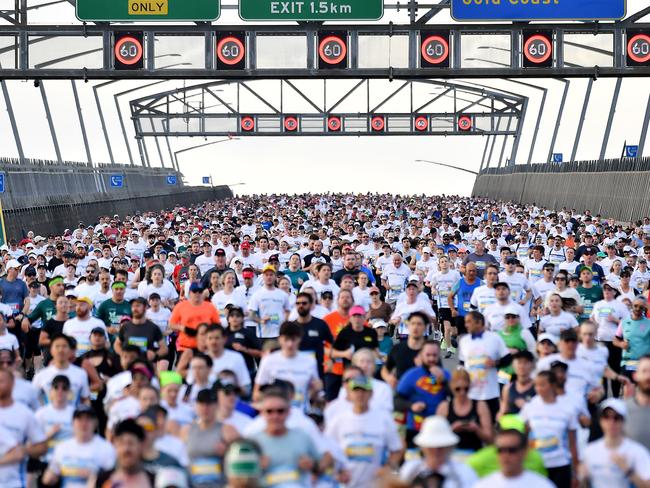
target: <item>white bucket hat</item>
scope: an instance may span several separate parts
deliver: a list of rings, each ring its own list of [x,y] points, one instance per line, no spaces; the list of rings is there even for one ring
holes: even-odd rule
[[[458,444],[459,438],[452,430],[449,423],[446,418],[439,416],[429,416],[423,423],[419,434],[414,437],[414,442],[417,446],[425,448],[433,448],[452,447]]]

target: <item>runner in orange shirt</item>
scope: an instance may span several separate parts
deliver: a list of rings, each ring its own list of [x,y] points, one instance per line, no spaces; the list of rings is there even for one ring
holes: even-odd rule
[[[204,300],[203,289],[199,283],[193,283],[190,287],[189,299],[178,303],[174,308],[170,317],[169,322],[172,330],[179,332],[178,340],[176,345],[179,352],[189,349],[196,349],[197,345],[196,336],[196,330],[201,323],[214,324],[220,324],[220,320],[218,311],[212,303]]]
[[[342,384],[342,376],[344,367],[342,359],[332,359],[330,353],[332,344],[326,344],[326,349],[324,359],[324,368],[325,392],[327,401],[331,401],[337,398],[339,390]],[[339,333],[349,321],[349,312],[354,304],[353,296],[351,291],[346,289],[340,289],[337,300],[337,309],[324,317],[323,319],[328,325],[335,340]]]

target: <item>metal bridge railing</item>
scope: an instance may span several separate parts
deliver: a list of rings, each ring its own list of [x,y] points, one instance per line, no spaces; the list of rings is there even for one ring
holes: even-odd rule
[[[488,168],[481,171],[479,175],[499,175],[523,173],[587,173],[610,172],[621,172],[650,171],[650,158],[646,157],[642,158],[634,158],[580,161],[565,163],[551,163],[527,165],[517,165],[499,168]]]

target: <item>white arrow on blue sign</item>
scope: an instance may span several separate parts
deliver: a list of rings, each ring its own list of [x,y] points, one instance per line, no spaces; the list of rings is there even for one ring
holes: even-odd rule
[[[0,173],[0,193],[4,193],[5,191],[5,173]]]
[[[556,163],[562,163],[563,161],[563,154],[561,153],[554,153],[553,156],[553,162]]]
[[[202,180],[203,184],[209,184],[210,182],[210,177],[204,177],[206,176],[202,177]]]
[[[124,179],[123,175],[111,175],[110,180],[110,186],[114,188],[122,188],[123,186]]]
[[[166,179],[168,185],[176,185],[177,183],[177,179],[176,175],[168,175]]]
[[[625,156],[629,158],[636,158],[638,153],[638,145],[626,145],[625,150]]]

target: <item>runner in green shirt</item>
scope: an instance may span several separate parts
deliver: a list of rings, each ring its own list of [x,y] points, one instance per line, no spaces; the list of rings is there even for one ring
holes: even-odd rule
[[[118,333],[122,316],[131,316],[131,306],[129,302],[124,299],[126,287],[125,283],[121,281],[115,281],[112,285],[112,298],[105,301],[101,304],[97,311],[97,317],[104,322],[108,330],[109,334],[114,335]]]
[[[43,324],[56,315],[56,301],[59,297],[64,295],[65,289],[63,277],[58,276],[51,279],[48,285],[50,292],[49,297],[41,301],[29,315],[23,318],[22,327],[25,332],[30,328],[32,323],[40,319]]]
[[[601,286],[593,285],[593,273],[590,268],[583,267],[580,272],[579,278],[581,283],[577,290],[583,302],[584,309],[579,318],[579,321],[588,320],[590,317],[593,310],[593,305],[597,302],[603,299],[603,295]]]

